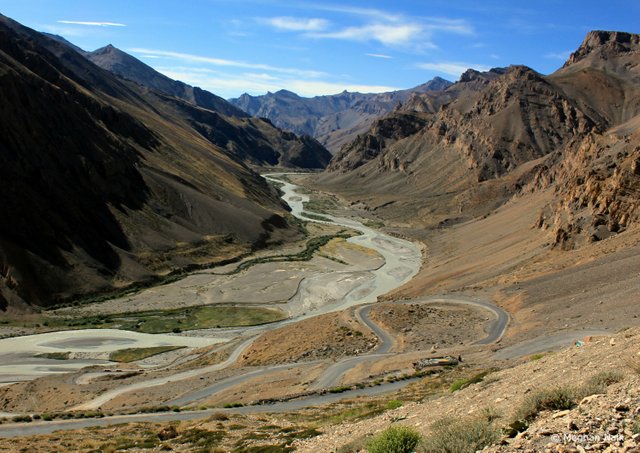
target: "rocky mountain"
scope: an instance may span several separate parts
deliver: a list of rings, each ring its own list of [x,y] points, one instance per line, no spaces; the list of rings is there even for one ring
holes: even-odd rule
[[[455,217],[457,221],[487,214],[513,196],[553,188],[556,192],[556,199],[541,216],[539,225],[554,230],[558,246],[571,247],[586,240],[596,240],[622,230],[637,218],[639,151],[640,96],[638,90],[639,36],[626,33],[597,31],[589,33],[582,45],[556,73],[544,76],[527,67],[517,66],[485,72],[467,71],[458,82],[439,93],[419,94],[389,115],[374,122],[370,130],[335,154],[325,174],[320,177],[320,184],[367,201],[392,218],[411,219],[421,226],[438,225]]]
[[[316,142],[276,129],[269,122],[240,116],[229,116],[120,78],[99,67],[72,48],[0,16],[0,176],[3,192],[0,214],[0,309],[15,308],[29,304],[46,305],[80,295],[122,287],[187,267],[230,259],[248,250],[298,233],[285,222],[285,209],[274,190],[245,164],[323,166],[329,153]]]
[[[174,80],[160,73],[136,58],[111,45],[107,46],[85,54],[88,59],[100,67],[109,71],[124,79],[128,79],[155,90],[180,98],[200,107],[218,112],[228,116],[244,117],[248,116],[245,112],[218,96],[200,88],[191,86],[182,82]]]
[[[311,135],[332,151],[336,151],[344,144],[352,140],[359,134],[367,130],[375,119],[387,114],[409,99],[414,94],[419,93],[440,92],[452,84],[448,81],[438,77],[413,89],[377,94],[352,93],[345,91],[339,94],[306,98],[289,91],[283,90],[261,96],[252,96],[245,94],[236,99],[231,99],[232,103],[253,116],[267,118],[280,128],[300,134]]]

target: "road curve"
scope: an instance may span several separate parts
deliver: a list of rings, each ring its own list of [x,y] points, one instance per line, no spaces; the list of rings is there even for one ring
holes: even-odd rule
[[[389,355],[392,348],[395,343],[391,335],[370,319],[369,314],[374,304],[358,307],[355,312],[356,318],[374,332],[379,339],[378,346],[375,350],[368,354],[344,359],[330,366],[316,381],[309,389],[313,390],[327,389],[339,385],[344,374],[358,364]],[[473,344],[493,344],[502,337],[508,326],[509,316],[507,312],[496,306],[481,300],[448,296],[442,296],[420,300],[403,300],[391,302],[398,304],[439,304],[444,303],[448,304],[465,305],[489,311],[495,317],[485,328],[487,335]]]
[[[252,343],[256,337],[251,337],[237,346],[226,360],[218,364],[174,374],[169,376],[147,380],[119,387],[105,393],[87,402],[78,405],[70,409],[71,411],[94,410],[99,408],[104,404],[123,394],[133,391],[166,384],[183,380],[209,373],[222,370],[235,363],[240,356]]]

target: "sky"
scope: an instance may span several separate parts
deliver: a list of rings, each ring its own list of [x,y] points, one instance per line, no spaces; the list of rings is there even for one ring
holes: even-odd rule
[[[307,96],[334,94],[345,90],[369,93],[411,88],[438,76],[455,82],[467,68],[482,70],[514,64],[524,64],[544,74],[554,72],[580,44],[589,30],[597,29],[640,33],[640,1],[551,0],[519,1],[474,0],[410,0],[382,1],[328,0],[306,1],[262,0],[0,0],[0,12],[34,29],[60,35],[87,51],[111,44],[131,54],[169,77],[206,89],[225,98],[237,97],[243,93],[258,95],[285,89]]]

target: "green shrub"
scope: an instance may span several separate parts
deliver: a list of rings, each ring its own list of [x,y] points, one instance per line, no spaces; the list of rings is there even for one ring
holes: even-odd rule
[[[419,443],[421,436],[418,432],[411,428],[403,426],[391,426],[377,435],[367,443],[367,450],[371,453],[411,453]]]
[[[12,418],[12,421],[16,423],[25,422],[32,422],[32,417],[29,415],[17,415]]]
[[[470,419],[458,419],[448,418],[442,419],[432,425],[432,434],[426,438],[423,444],[424,450],[430,453],[466,453],[480,450],[487,446],[497,443],[500,438],[500,431],[493,425],[484,418],[479,417]]]
[[[607,387],[624,379],[624,374],[619,371],[608,370],[606,371],[602,371],[591,376],[586,382],[582,393],[586,395],[591,394],[602,393],[606,392]]]
[[[576,404],[576,400],[582,396],[581,389],[573,387],[564,386],[554,388],[541,390],[534,393],[527,397],[522,404],[517,410],[514,419],[527,422],[536,418],[539,413],[544,410],[564,410],[573,408]]]

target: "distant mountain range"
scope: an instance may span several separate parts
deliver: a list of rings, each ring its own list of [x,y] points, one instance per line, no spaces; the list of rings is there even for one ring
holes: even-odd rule
[[[323,168],[331,154],[311,137],[301,138],[273,126],[269,121],[251,118],[220,97],[164,77],[141,62],[111,46],[90,53],[32,30],[0,15],[0,119],[0,183],[3,191],[0,211],[0,309],[15,309],[26,304],[48,305],[81,295],[111,290],[187,268],[233,258],[252,249],[299,234],[285,219],[286,209],[275,191],[248,165]]]
[[[333,152],[338,151],[343,145],[352,141],[357,135],[366,131],[376,119],[389,113],[410,99],[413,95],[428,92],[440,92],[452,84],[448,81],[438,77],[413,89],[375,94],[352,93],[345,91],[339,94],[306,98],[289,91],[283,90],[261,96],[252,96],[245,94],[236,99],[230,99],[231,103],[253,116],[267,118],[276,126],[303,135],[311,135]]]
[[[467,71],[458,82],[441,91],[418,94],[387,116],[375,121],[370,129],[335,154],[326,172],[317,178],[321,186],[367,202],[387,218],[410,221],[422,227],[435,227],[487,214],[513,197],[554,190],[554,198],[541,213],[537,226],[554,232],[554,242],[558,247],[573,248],[587,241],[597,241],[624,230],[639,221],[640,212],[640,35],[620,32],[592,31],[559,71],[546,77],[523,65],[492,69],[487,72]]]

